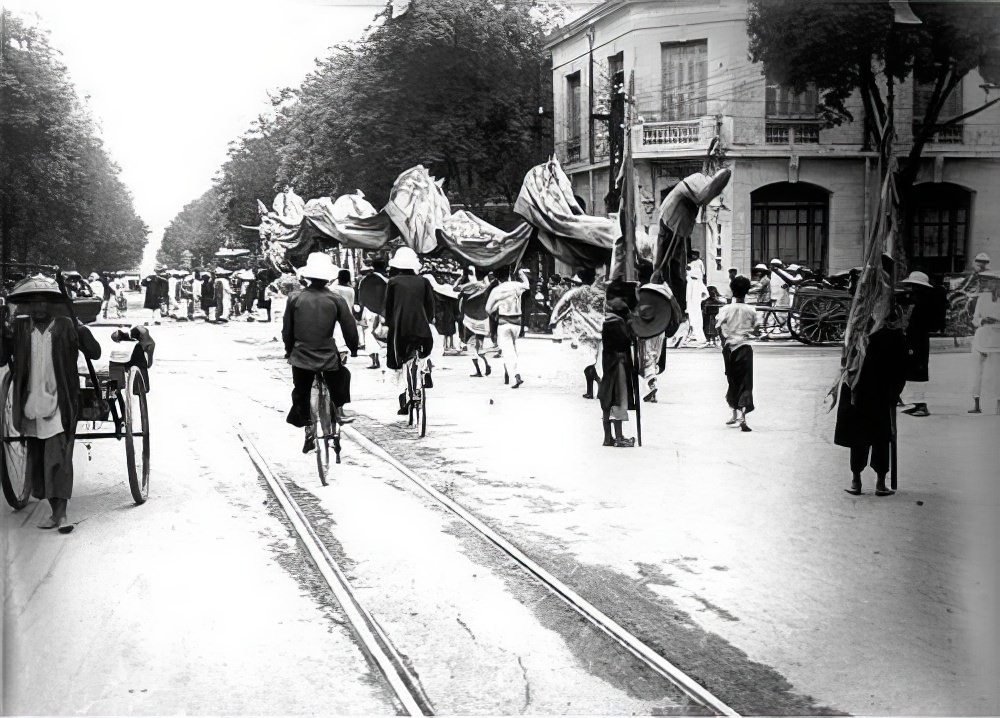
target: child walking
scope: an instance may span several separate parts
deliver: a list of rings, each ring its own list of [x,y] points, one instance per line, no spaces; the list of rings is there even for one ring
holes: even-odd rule
[[[753,350],[750,344],[756,325],[756,310],[744,302],[751,285],[750,280],[743,276],[738,276],[731,281],[730,286],[733,296],[733,303],[720,307],[716,323],[722,342],[722,351],[728,383],[726,398],[728,404],[732,410],[732,416],[725,424],[730,425],[739,425],[743,433],[752,431],[746,422],[746,414],[754,410],[753,395]]]

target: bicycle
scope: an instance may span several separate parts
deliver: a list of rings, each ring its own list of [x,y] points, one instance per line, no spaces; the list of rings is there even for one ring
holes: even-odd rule
[[[419,349],[413,348],[405,364],[406,380],[406,388],[408,412],[408,426],[419,425],[421,438],[426,435],[426,393],[419,363]]]
[[[329,474],[330,462],[330,451],[331,445],[335,456],[335,464],[341,464],[341,435],[340,424],[333,419],[332,407],[328,388],[322,372],[315,372],[310,404],[310,413],[313,431],[318,474],[323,486],[328,486],[327,478]]]

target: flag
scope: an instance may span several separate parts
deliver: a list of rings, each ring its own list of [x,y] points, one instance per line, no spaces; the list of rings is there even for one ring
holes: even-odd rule
[[[615,242],[609,274],[609,280],[618,279],[625,282],[634,282],[638,280],[637,261],[637,242],[636,235],[641,208],[635,167],[632,155],[630,138],[626,137],[622,167],[615,182],[620,189],[619,222],[623,234]]]
[[[866,354],[870,335],[884,325],[892,307],[893,276],[883,268],[883,256],[892,245],[897,228],[895,207],[894,162],[891,162],[881,188],[876,222],[872,230],[865,257],[865,261],[851,305],[842,353],[840,373],[829,394],[833,399],[831,408],[836,405],[841,385],[846,383],[853,391],[856,387]]]

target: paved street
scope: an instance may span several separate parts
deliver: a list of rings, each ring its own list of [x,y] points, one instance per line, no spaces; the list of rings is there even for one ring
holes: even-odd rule
[[[643,448],[602,448],[599,406],[581,398],[582,376],[570,346],[538,338],[521,341],[523,386],[515,392],[502,384],[502,372],[471,380],[466,357],[437,357],[427,437],[419,440],[397,415],[392,373],[366,370],[364,357],[352,361],[355,428],[481,519],[740,713],[757,714],[967,715],[1000,713],[998,690],[996,439],[1000,417],[966,415],[966,353],[933,354],[928,419],[900,417],[900,492],[877,499],[868,473],[863,497],[848,497],[847,450],[832,445],[834,416],[822,404],[839,362],[839,351],[783,343],[756,348],[753,434],[727,428],[722,361],[717,349],[671,351],[656,405],[643,405]],[[585,629],[579,619],[401,476],[346,435],[343,460],[328,487],[320,487],[311,458],[300,453],[301,433],[283,423],[291,385],[276,323],[198,324],[152,326],[158,349],[152,379],[152,476],[149,502],[132,507],[121,446],[106,440],[77,448],[77,484],[69,518],[85,521],[68,537],[33,528],[45,510],[36,504],[1,518],[6,545],[4,711],[10,713],[394,713],[398,710],[299,549],[236,435],[237,423],[254,439],[277,474],[285,476],[364,602],[417,673],[437,713],[662,713],[683,710],[671,689]]]

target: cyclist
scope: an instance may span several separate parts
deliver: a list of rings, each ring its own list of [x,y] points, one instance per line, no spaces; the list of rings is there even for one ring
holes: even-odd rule
[[[336,278],[336,271],[329,256],[321,252],[315,252],[309,255],[306,265],[299,270],[299,275],[310,282],[307,287],[289,298],[284,314],[282,334],[286,357],[292,366],[293,385],[292,406],[286,419],[289,424],[306,429],[303,453],[311,452],[316,444],[310,417],[310,396],[315,373],[321,371],[329,389],[334,420],[341,424],[350,423],[353,419],[344,415],[342,406],[350,402],[350,373],[344,365],[334,337],[334,329],[339,323],[347,348],[353,356],[357,357],[358,341],[357,327],[351,311],[343,297],[327,289],[327,283]]]
[[[390,274],[385,293],[385,320],[388,330],[386,363],[388,368],[396,370],[400,382],[406,382],[401,371],[413,350],[417,351],[420,359],[423,387],[432,388],[429,362],[425,361],[433,347],[433,338],[430,328],[434,315],[434,302],[432,285],[425,277],[416,275],[420,268],[420,262],[415,252],[410,247],[400,247],[389,262]],[[399,415],[407,415],[407,399],[405,389],[399,396]]]

